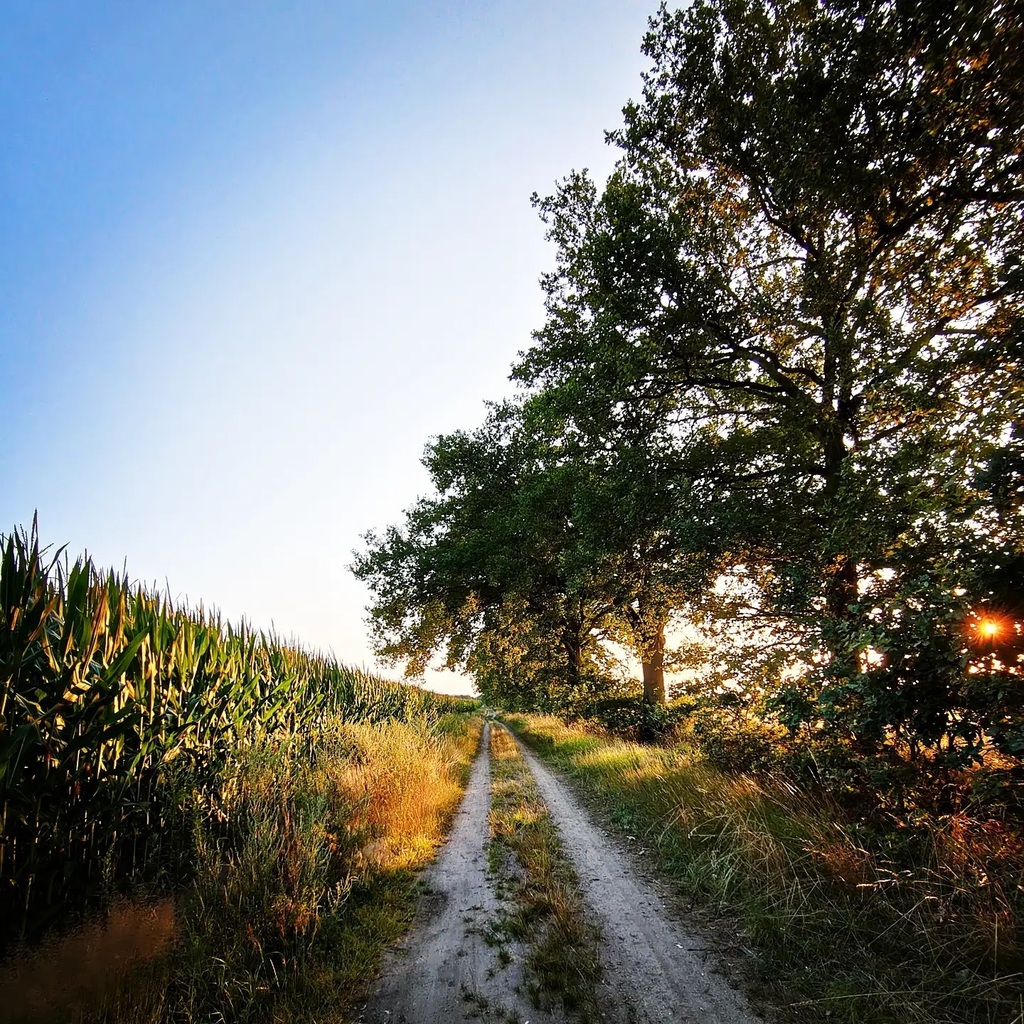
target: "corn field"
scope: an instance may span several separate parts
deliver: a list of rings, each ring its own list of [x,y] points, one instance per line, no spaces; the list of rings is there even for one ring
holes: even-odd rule
[[[44,931],[54,918],[99,889],[110,890],[151,876],[157,865],[179,871],[188,858],[185,789],[195,792],[254,742],[309,743],[328,722],[370,722],[435,715],[455,709],[459,702],[386,681],[298,648],[250,627],[223,622],[218,615],[180,606],[119,574],[99,572],[87,557],[71,563],[63,552],[41,551],[35,526],[0,538],[0,947]]]

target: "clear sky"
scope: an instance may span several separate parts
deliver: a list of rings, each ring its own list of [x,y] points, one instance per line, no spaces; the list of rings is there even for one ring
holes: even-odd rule
[[[346,569],[362,532],[396,521],[428,483],[418,459],[429,437],[481,421],[484,401],[510,393],[509,366],[543,318],[538,277],[554,260],[528,198],[577,167],[605,173],[615,158],[602,133],[620,123],[622,105],[640,92],[641,37],[655,3],[632,0],[374,0],[63,2],[6,0],[0,30],[0,380],[4,432],[0,453],[0,533],[39,515],[41,537],[187,597],[334,652],[344,661],[374,666],[363,622],[367,593]],[[465,691],[468,681],[434,676],[427,685]]]

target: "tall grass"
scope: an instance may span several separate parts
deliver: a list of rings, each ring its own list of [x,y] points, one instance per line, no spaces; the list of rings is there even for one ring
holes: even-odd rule
[[[113,1023],[154,1024],[169,1020],[304,1020],[337,1017],[373,976],[381,949],[401,932],[412,909],[412,873],[431,857],[461,796],[467,767],[478,742],[479,725],[461,716],[454,722],[331,723],[318,737],[316,758],[311,762],[298,744],[289,749],[256,748],[221,786],[228,829],[204,828],[196,881],[181,901],[181,933],[176,953],[166,965],[168,997],[155,1010],[129,986],[134,1004],[107,1002],[99,1018]]]
[[[654,747],[624,741],[551,718],[524,716],[514,720],[520,735],[554,763],[571,773],[648,856],[657,858],[692,902],[732,921],[733,943],[756,950],[763,970],[762,983],[792,1020],[885,1024],[1006,1024],[1019,1019],[1024,1001],[1024,945],[1020,931],[1024,854],[1018,839],[993,822],[984,827],[958,814],[919,823],[918,828],[868,829],[823,793],[806,791],[785,779],[718,770],[690,745]]]
[[[308,759],[300,742],[257,743],[221,770],[217,785],[191,795],[197,801],[192,881],[178,891],[172,944],[161,931],[157,948],[138,948],[139,918],[152,930],[145,907],[115,908],[101,933],[86,929],[91,946],[121,952],[121,963],[93,959],[87,976],[82,970],[83,950],[79,933],[0,968],[0,1020],[8,1024],[41,1024],[53,1020],[131,1024],[201,1021],[339,1020],[372,978],[383,948],[404,929],[414,904],[414,873],[433,853],[458,802],[480,734],[480,720],[463,714],[361,725],[329,719],[314,737],[315,759]]]
[[[285,743],[293,754],[312,764],[328,725],[433,718],[458,706],[458,702],[389,682],[286,643],[271,634],[224,622],[219,615],[179,605],[112,572],[99,572],[87,557],[71,563],[64,553],[42,550],[34,524],[31,533],[15,529],[0,542],[0,947],[42,933],[75,902],[166,871],[181,873],[193,860],[191,815],[224,813],[216,804],[224,775],[257,746],[269,751]],[[204,811],[194,800],[196,792],[208,794]]]

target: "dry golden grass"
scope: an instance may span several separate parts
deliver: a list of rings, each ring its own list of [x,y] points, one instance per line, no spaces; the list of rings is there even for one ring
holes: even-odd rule
[[[468,751],[479,743],[480,722],[464,736],[457,737],[449,733],[432,734],[412,729],[403,723],[344,726],[341,739],[351,751],[351,759],[333,779],[338,789],[353,808],[352,826],[364,830],[372,838],[360,851],[363,871],[374,866],[391,869],[420,865],[443,838],[448,823],[463,793],[465,779],[460,775]]]
[[[70,934],[47,941],[30,954],[18,956],[0,968],[0,1021],[61,1019],[73,1007],[95,1007],[111,996],[135,968],[165,956],[175,939],[177,931],[173,902],[168,898],[149,902],[115,902],[107,914]]]

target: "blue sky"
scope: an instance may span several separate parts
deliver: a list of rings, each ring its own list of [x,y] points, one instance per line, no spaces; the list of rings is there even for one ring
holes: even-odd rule
[[[363,531],[395,521],[428,483],[418,460],[429,437],[481,421],[484,401],[509,393],[508,367],[543,317],[538,277],[553,261],[529,198],[577,167],[604,173],[615,159],[602,134],[619,123],[622,104],[640,92],[640,41],[653,4],[621,0],[422,2],[27,2],[8,2],[0,31],[0,348],[5,441],[0,448],[0,531],[27,524],[37,509],[42,537],[187,597],[334,652],[346,662],[373,664],[362,618],[368,595],[345,569]],[[431,685],[466,690],[466,681],[433,676]]]

